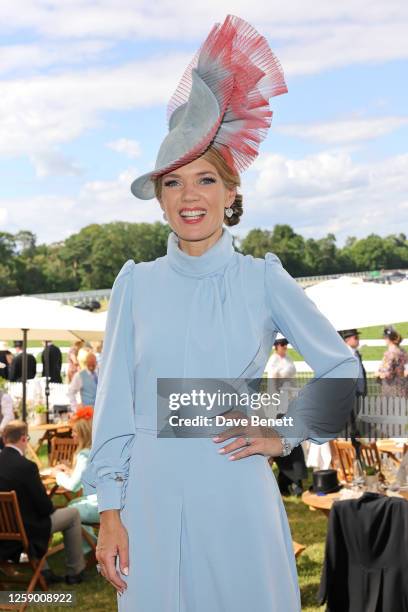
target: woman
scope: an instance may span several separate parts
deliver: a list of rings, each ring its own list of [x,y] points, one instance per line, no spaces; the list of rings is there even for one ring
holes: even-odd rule
[[[92,434],[92,425],[93,409],[89,406],[81,406],[71,418],[72,428],[72,436],[74,440],[78,445],[74,458],[73,467],[70,468],[63,464],[59,464],[53,468],[51,473],[56,479],[56,483],[60,486],[72,492],[78,492],[82,487],[82,478],[88,463],[91,446]],[[92,494],[75,499],[68,504],[77,508],[81,517],[81,522],[86,523],[99,523],[99,516],[96,495]]]
[[[90,468],[86,475],[89,490],[97,490],[101,527],[97,550],[100,572],[117,588],[119,610],[129,612],[245,612],[250,608],[259,612],[300,611],[300,598],[290,532],[281,497],[266,457],[290,452],[292,447],[311,434],[311,424],[294,405],[296,426],[283,425],[266,436],[249,436],[246,429],[227,429],[215,437],[158,437],[160,395],[156,389],[166,379],[181,380],[179,388],[190,379],[257,378],[261,377],[278,328],[320,375],[356,376],[357,364],[332,327],[270,252],[263,261],[235,253],[230,232],[222,227],[236,225],[242,213],[242,196],[237,193],[240,172],[256,157],[258,146],[270,123],[269,97],[286,91],[281,68],[264,40],[249,24],[229,15],[222,25],[215,25],[181,82],[169,105],[169,133],[160,147],[155,170],[132,182],[132,192],[141,199],[157,198],[172,231],[168,239],[167,255],[152,262],[136,264],[129,259],[116,278],[110,300],[96,403]]]
[[[78,360],[78,352],[82,347],[84,343],[82,340],[76,340],[70,348],[68,352],[68,365],[67,374],[68,384],[72,381],[73,375],[80,370],[80,366]]]
[[[408,355],[404,349],[399,346],[402,340],[401,335],[392,327],[386,327],[383,334],[387,347],[378,371],[377,375],[382,384],[382,394],[386,396],[408,397],[408,379],[405,375],[406,364],[408,364]]]
[[[288,340],[285,338],[281,338],[274,341],[274,352],[268,362],[268,377],[280,379],[286,379],[296,377],[296,368],[294,362],[287,354],[288,344]]]

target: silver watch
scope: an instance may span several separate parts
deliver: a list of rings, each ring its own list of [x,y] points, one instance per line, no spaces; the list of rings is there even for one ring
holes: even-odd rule
[[[292,446],[287,438],[277,432],[278,435],[281,441],[283,449],[281,454],[279,456],[283,457],[287,456],[291,453],[293,449]]]

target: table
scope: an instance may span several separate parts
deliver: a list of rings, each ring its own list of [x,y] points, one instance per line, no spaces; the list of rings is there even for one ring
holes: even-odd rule
[[[331,493],[321,496],[311,492],[312,491],[307,491],[302,494],[302,501],[312,510],[319,510],[328,517],[332,506],[334,502],[340,500],[340,492]],[[398,492],[398,496],[402,497],[408,500],[408,491]]]
[[[41,446],[45,441],[50,445],[51,438],[59,433],[66,433],[72,431],[72,426],[68,423],[59,422],[61,423],[53,423],[37,425],[29,425],[29,430],[34,431],[39,431],[43,433],[37,443],[36,447],[32,450],[37,454]]]
[[[377,448],[380,453],[385,453],[393,459],[396,463],[400,463],[401,459],[397,456],[400,454],[402,455],[404,451],[404,445],[398,444],[395,440],[391,439],[380,439],[376,441]]]

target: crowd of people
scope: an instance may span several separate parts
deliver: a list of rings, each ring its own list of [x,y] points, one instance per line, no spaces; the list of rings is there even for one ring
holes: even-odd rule
[[[65,545],[66,563],[66,577],[57,575],[46,563],[42,573],[48,584],[65,580],[69,585],[83,581],[85,564],[84,554],[90,547],[84,540],[81,527],[85,528],[94,537],[90,524],[98,522],[99,516],[96,495],[74,497],[65,508],[55,509],[49,494],[43,484],[37,465],[24,457],[29,439],[27,424],[15,419],[12,399],[5,389],[5,381],[21,381],[22,361],[22,343],[16,340],[14,354],[7,348],[1,351],[0,402],[1,409],[0,430],[3,449],[0,453],[0,491],[16,490],[24,525],[30,542],[31,554],[39,559],[47,548],[50,535],[57,531],[62,531]],[[101,348],[99,344],[95,353],[91,346],[77,340],[69,350],[67,374],[68,394],[72,410],[70,421],[72,428],[72,436],[77,445],[73,465],[58,464],[49,471],[54,478],[57,485],[76,494],[82,490],[82,476],[87,467],[91,447],[93,407],[95,403]],[[386,395],[408,396],[408,354],[401,346],[402,336],[392,326],[383,329],[387,347],[376,376]],[[289,456],[275,459],[278,466],[278,483],[282,495],[294,494],[300,496],[303,490],[302,481],[308,476],[303,447],[298,445]],[[274,379],[278,385],[289,379],[296,377],[296,365],[288,354],[288,339],[280,338],[275,341],[273,354],[268,365],[268,378]],[[60,349],[52,343],[45,343],[41,357],[44,372],[48,372],[51,382],[62,382],[62,358]],[[356,391],[357,396],[367,395],[367,376],[358,347],[360,332],[356,329],[338,331],[342,338],[359,360],[360,373]],[[1,544],[0,558],[14,558],[22,552],[17,543]],[[36,375],[36,358],[28,354],[28,379]],[[355,415],[351,414],[351,432],[355,423]]]
[[[64,581],[70,585],[82,582],[86,577],[84,571],[86,564],[84,554],[90,547],[83,538],[82,528],[87,529],[89,534],[97,541],[90,525],[99,521],[99,517],[96,495],[77,496],[64,507],[55,509],[50,495],[43,483],[37,464],[24,457],[30,439],[27,424],[20,420],[11,420],[3,430],[4,449],[0,452],[0,492],[15,491],[29,543],[30,555],[35,559],[40,559],[48,548],[50,536],[58,531],[63,533],[66,564],[66,573],[64,577],[55,573],[46,562],[42,571],[43,576],[48,584],[56,583]],[[54,477],[57,484],[67,490],[77,493],[82,490],[82,475],[87,466],[91,445],[93,409],[89,406],[79,406],[75,413],[71,416],[72,436],[77,445],[72,467],[62,464],[57,465],[50,470],[50,475]],[[17,563],[22,552],[21,542],[1,542],[0,551],[0,560],[12,560]]]
[[[37,464],[25,457],[30,438],[27,423],[16,418],[12,398],[7,389],[7,382],[20,382],[22,378],[22,363],[23,343],[15,340],[13,353],[4,342],[0,351],[0,492],[15,490],[29,544],[31,558],[40,559],[48,548],[50,536],[58,531],[63,533],[66,562],[66,576],[57,575],[45,561],[42,573],[45,581],[50,584],[64,581],[68,584],[81,583],[85,578],[85,553],[90,550],[89,543],[83,538],[83,529],[88,530],[88,536],[97,541],[91,525],[100,521],[96,495],[82,495],[82,476],[87,466],[91,447],[93,407],[95,403],[102,343],[89,344],[78,340],[69,348],[65,378],[63,371],[63,360],[60,348],[52,342],[44,342],[40,358],[42,365],[42,376],[48,375],[49,383],[68,383],[67,395],[70,405],[70,424],[72,428],[72,437],[77,446],[71,466],[61,463],[49,469],[47,475],[53,478],[57,486],[73,494],[73,499],[64,507],[55,508],[52,500],[51,491],[44,486]],[[21,542],[0,542],[0,560],[12,560],[17,562],[22,552]],[[27,353],[27,379],[34,379],[38,373],[36,356]]]
[[[383,330],[383,337],[387,347],[375,377],[381,385],[381,395],[388,396],[408,397],[408,353],[401,347],[402,337],[391,325]],[[303,491],[302,481],[307,477],[307,467],[302,445],[294,448],[289,456],[275,459],[279,470],[278,475],[278,484],[282,495],[286,496],[292,494],[300,497]],[[268,363],[268,378],[274,379],[275,389],[280,391],[280,386],[290,379],[296,377],[296,367],[294,361],[288,354],[288,339],[279,337],[274,343],[274,351]],[[358,349],[360,342],[360,331],[353,329],[342,330],[338,332],[358,360],[360,370],[356,388],[356,397],[363,397],[367,395],[367,374],[363,364],[362,356]],[[349,427],[351,438],[354,443],[357,436],[356,421],[356,414],[353,410],[350,416]],[[318,447],[319,453],[324,452],[324,444]]]
[[[44,347],[41,353],[40,358],[42,365],[42,376],[47,376],[50,383],[63,383],[65,378],[68,385],[66,394],[70,413],[74,412],[79,405],[95,406],[99,367],[103,343],[99,342],[93,344],[78,340],[70,347],[68,354],[66,376],[64,377],[62,366],[63,362],[61,350],[58,346],[51,342],[43,342]],[[13,399],[7,389],[7,382],[22,382],[22,364],[23,342],[14,340],[14,354],[3,341],[0,346],[0,450],[3,446],[2,434],[7,424],[14,419],[15,413]],[[37,377],[37,360],[33,354],[27,352],[27,380]]]

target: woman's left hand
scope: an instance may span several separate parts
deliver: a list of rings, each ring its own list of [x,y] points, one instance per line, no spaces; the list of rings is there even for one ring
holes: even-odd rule
[[[239,425],[227,428],[227,429],[212,439],[218,444],[235,437],[235,439],[218,450],[218,453],[228,455],[228,460],[238,460],[256,454],[261,454],[267,456],[279,456],[283,452],[283,448],[281,440],[276,431],[272,428],[261,426]],[[228,414],[227,418],[241,419],[248,418],[244,414],[235,410]]]

